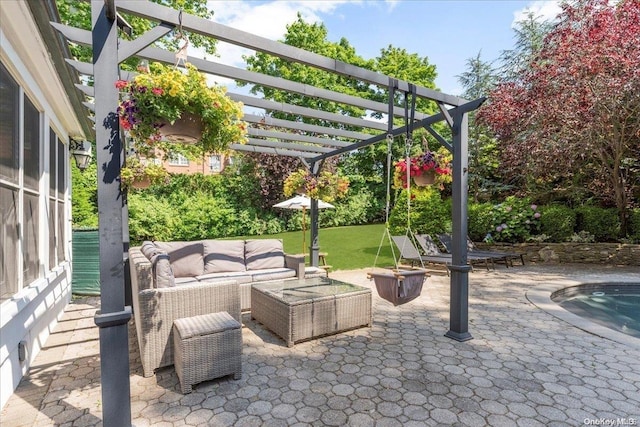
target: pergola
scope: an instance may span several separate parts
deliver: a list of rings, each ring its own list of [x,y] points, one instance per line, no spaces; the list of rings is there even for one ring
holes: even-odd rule
[[[79,73],[94,76],[94,86],[76,86],[95,101],[84,103],[94,113],[97,145],[100,257],[101,310],[94,319],[100,330],[100,343],[103,405],[103,421],[105,426],[131,425],[129,374],[128,324],[132,308],[125,303],[125,270],[128,242],[126,198],[118,178],[125,157],[116,110],[120,96],[114,85],[115,80],[131,78],[130,74],[119,69],[119,64],[131,56],[168,63],[175,63],[175,53],[151,46],[155,41],[178,28],[350,78],[387,89],[389,94],[388,103],[382,103],[214,62],[190,57],[186,59],[202,72],[334,102],[388,114],[390,124],[277,102],[243,94],[229,93],[230,97],[248,106],[267,110],[267,117],[246,113],[243,119],[250,124],[247,144],[234,144],[230,148],[235,150],[298,157],[315,175],[326,159],[386,140],[388,136],[398,136],[422,127],[453,153],[452,263],[448,267],[450,271],[450,327],[445,335],[458,341],[465,341],[472,338],[468,330],[468,282],[467,245],[468,113],[478,108],[485,99],[469,101],[274,41],[153,3],[136,0],[92,0],[92,31],[52,23],[70,42],[93,46],[93,64],[68,61]],[[415,111],[413,121],[403,126],[393,127],[393,116],[405,116],[405,108],[394,103],[396,93],[432,100],[438,105],[440,112],[431,116]],[[124,12],[158,23],[151,30],[132,41],[118,39],[118,29],[128,27],[118,12]],[[375,135],[331,127],[269,117],[269,112],[282,112],[375,131]],[[318,265],[318,200],[311,200],[311,263]],[[445,139],[431,126],[444,120],[452,130],[452,141]],[[266,123],[284,130],[265,130],[261,125]]]

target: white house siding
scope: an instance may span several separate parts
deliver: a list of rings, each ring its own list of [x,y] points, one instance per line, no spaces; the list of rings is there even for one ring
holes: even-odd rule
[[[29,130],[25,131],[21,115],[18,123],[20,144],[19,178],[14,181],[0,175],[0,189],[16,198],[16,213],[12,211],[12,202],[0,201],[3,232],[0,236],[4,250],[0,275],[3,295],[0,299],[0,400],[0,408],[4,406],[46,341],[71,297],[71,234],[70,177],[68,144],[69,138],[82,135],[82,130],[26,1],[0,1],[0,62],[19,86],[19,95],[30,102],[39,113],[38,164],[27,164],[22,153],[27,151],[23,145]],[[33,215],[37,218],[31,227],[24,220],[25,200],[37,202],[38,207]],[[5,220],[16,216],[20,231],[17,246],[7,240],[7,235],[13,233]],[[25,186],[25,167],[37,167],[35,187],[30,189]],[[26,357],[24,361],[19,361],[19,345],[25,343]],[[11,141],[1,137],[7,132],[0,132],[0,144],[7,146]],[[24,114],[24,100],[17,105],[19,114]],[[50,144],[54,144],[54,161],[50,162]],[[29,274],[23,273],[25,257],[29,264]],[[56,171],[50,172],[51,167],[62,170],[64,175],[58,176]],[[0,123],[6,130],[10,124],[5,121]],[[9,242],[13,250],[6,251]],[[51,207],[55,214],[50,219]]]

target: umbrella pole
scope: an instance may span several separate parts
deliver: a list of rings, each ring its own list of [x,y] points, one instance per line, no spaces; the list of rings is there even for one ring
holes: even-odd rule
[[[305,245],[306,237],[306,210],[304,206],[302,209],[302,217],[303,215],[302,222],[302,230],[303,234],[302,249],[302,253],[306,255]]]

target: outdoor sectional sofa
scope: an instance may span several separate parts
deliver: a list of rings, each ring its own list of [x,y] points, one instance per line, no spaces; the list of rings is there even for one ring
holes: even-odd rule
[[[251,285],[256,282],[286,279],[305,278],[304,255],[285,255],[281,240],[271,239],[256,240],[205,240],[186,242],[145,242],[139,247],[129,248],[129,256],[134,318],[140,350],[144,377],[152,376],[155,369],[173,364],[172,327],[175,319],[225,311],[241,323],[241,310],[249,310],[251,306]]]

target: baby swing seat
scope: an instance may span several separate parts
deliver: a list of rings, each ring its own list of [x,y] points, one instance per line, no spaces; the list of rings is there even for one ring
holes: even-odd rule
[[[395,306],[401,305],[409,302],[420,296],[424,281],[428,275],[425,270],[415,269],[417,270],[400,270],[395,269],[391,270],[372,272],[368,273],[368,277],[374,280],[378,294],[382,298],[390,302]]]

